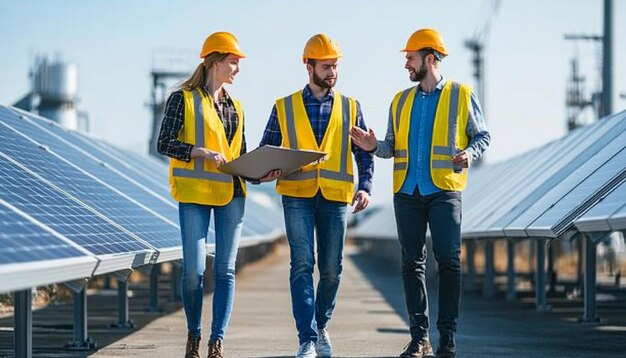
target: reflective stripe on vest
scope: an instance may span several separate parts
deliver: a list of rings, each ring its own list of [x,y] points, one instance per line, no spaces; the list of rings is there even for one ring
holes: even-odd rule
[[[394,150],[394,157],[401,158],[406,158],[408,153],[407,150]]]
[[[244,118],[240,103],[233,98],[232,101],[239,119],[235,134],[230,144],[226,135],[222,121],[214,108],[213,101],[209,96],[197,89],[193,91],[183,90],[184,104],[184,123],[177,139],[182,142],[222,153],[228,162],[239,156],[242,148]],[[231,201],[234,193],[234,180],[241,180],[230,175],[219,172],[213,162],[196,156],[188,162],[172,158],[170,162],[170,170],[169,181],[171,185],[171,192],[174,199],[179,202],[207,205],[226,205]],[[246,190],[245,182],[241,181],[241,188],[245,196]]]
[[[400,125],[400,117],[402,109],[404,106],[406,99],[410,93],[415,88],[411,88],[403,91],[399,100],[396,110],[396,132],[399,131]]]
[[[469,139],[465,133],[469,112],[471,89],[456,82],[448,81],[443,88],[434,119],[430,164],[431,177],[435,186],[443,190],[452,190],[457,191],[465,188],[468,169],[460,172],[455,172],[451,159],[467,145]],[[398,192],[404,181],[408,167],[408,134],[411,124],[411,109],[413,105],[416,87],[412,87],[396,94],[392,103],[392,110],[396,138],[394,152],[394,192]]]
[[[340,168],[338,172],[322,169],[319,170],[319,176],[324,178],[341,181],[353,182],[354,178],[352,174],[348,174],[347,170],[348,144],[348,139],[351,118],[349,98],[341,95],[342,105],[342,142]],[[294,111],[293,110],[293,101],[296,100],[294,95],[291,95],[285,99],[285,109],[287,132],[289,137],[290,149],[298,149]],[[291,181],[313,179],[317,177],[317,171],[313,171],[301,172],[299,171],[281,178],[281,180]]]
[[[198,179],[202,179],[228,183],[232,181],[232,175],[210,172],[204,170],[204,158],[194,158],[194,169],[192,170],[181,168],[173,168],[172,175],[178,177],[182,177]],[[195,147],[205,147],[204,126],[204,114],[202,110],[202,98],[198,91],[193,91],[195,115],[194,121],[195,125]]]
[[[458,107],[460,92],[460,83],[453,82],[451,87],[449,111],[448,116],[448,146],[445,147],[441,146],[433,146],[433,154],[453,156],[457,154],[458,150],[456,146],[457,123]],[[448,162],[449,166],[445,166],[444,163],[437,163],[435,166],[436,159],[433,162],[433,168],[452,168],[452,164]]]
[[[396,147],[393,152],[394,158],[393,174],[394,178],[394,190],[396,185],[397,177],[407,170],[408,164],[408,141],[402,149],[397,149],[399,144],[398,140],[401,127],[401,123],[402,111],[406,104],[408,98],[412,104],[414,98],[414,94],[410,93],[415,91],[415,86],[404,90],[395,97],[389,112],[390,117],[394,120],[394,127],[396,138]],[[395,108],[395,113],[393,110],[393,105],[397,100],[397,104]]]

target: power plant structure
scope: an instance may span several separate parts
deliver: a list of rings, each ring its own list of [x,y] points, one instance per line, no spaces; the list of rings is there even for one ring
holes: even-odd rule
[[[40,115],[56,122],[68,129],[88,133],[90,129],[88,116],[86,112],[77,110],[78,96],[78,69],[76,64],[58,59],[50,59],[45,56],[37,56],[29,73],[30,91],[13,105],[14,106]]]
[[[191,70],[195,67],[190,60],[195,56],[192,56],[190,51],[171,49],[159,49],[153,55],[153,63],[151,73],[150,71],[151,80],[150,101],[148,105],[151,111],[153,117],[151,135],[149,141],[149,154],[167,163],[168,159],[157,152],[157,142],[166,101],[168,97],[175,85],[191,74]]]

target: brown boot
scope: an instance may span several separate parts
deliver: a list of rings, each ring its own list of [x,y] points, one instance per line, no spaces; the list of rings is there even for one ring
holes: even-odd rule
[[[200,358],[200,348],[199,350],[201,338],[199,335],[198,337],[188,336],[188,341],[187,339],[185,358]]]
[[[218,339],[219,340],[213,341],[209,341],[208,350],[209,350],[207,358],[224,358],[223,351],[222,341]]]
[[[414,341],[413,340],[405,346],[404,351],[400,355],[400,357],[414,357],[418,358],[429,357],[433,355],[433,350],[431,345],[428,340]]]

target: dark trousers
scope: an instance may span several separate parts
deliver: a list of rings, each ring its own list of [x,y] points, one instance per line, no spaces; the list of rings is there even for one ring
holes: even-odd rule
[[[414,195],[400,193],[394,194],[394,206],[398,235],[402,250],[402,271],[406,302],[410,325],[410,333],[413,340],[418,341],[428,337],[429,322],[428,313],[428,303],[425,272],[426,268],[426,230],[430,229],[434,252],[439,272],[439,284],[437,328],[441,334],[456,332],[461,290],[461,266],[460,262],[461,240],[461,212],[462,204],[461,193],[445,191],[422,197],[416,188]]]

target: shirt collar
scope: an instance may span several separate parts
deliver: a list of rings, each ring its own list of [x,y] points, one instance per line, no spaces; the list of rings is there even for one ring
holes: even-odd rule
[[[445,85],[446,81],[445,82],[443,77],[442,75],[440,79],[437,83],[435,87],[435,91],[441,91]],[[417,88],[417,89],[419,92],[423,92],[420,85],[418,83]]]
[[[229,94],[225,89],[226,88],[222,88],[222,93],[223,95],[221,100],[220,101],[220,102],[225,103],[230,101],[231,99],[230,95]],[[205,87],[201,87],[204,92],[207,96],[211,97],[211,95],[209,91]]]
[[[316,99],[314,100],[318,101],[317,99],[313,94],[313,93],[308,84],[302,90],[304,99],[307,100]],[[325,97],[320,101],[318,102],[323,102],[329,100],[334,99],[334,91],[331,87],[331,89]]]

